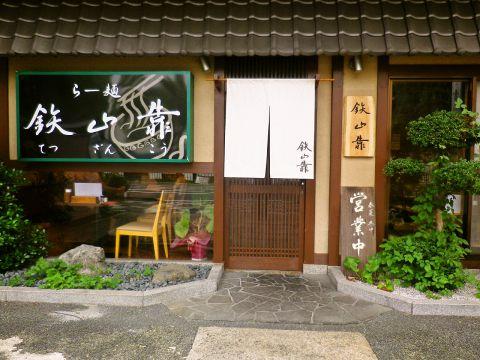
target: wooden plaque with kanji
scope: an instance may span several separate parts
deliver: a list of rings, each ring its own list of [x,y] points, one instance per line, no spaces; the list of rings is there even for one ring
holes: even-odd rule
[[[342,187],[341,196],[341,238],[340,249],[342,264],[346,256],[354,256],[360,258],[362,265],[364,265],[368,257],[374,255],[376,251],[375,199],[374,187]]]
[[[375,103],[372,96],[346,96],[344,107],[345,130],[344,141],[344,156],[349,157],[373,157],[375,150],[375,121],[376,117],[375,110]]]

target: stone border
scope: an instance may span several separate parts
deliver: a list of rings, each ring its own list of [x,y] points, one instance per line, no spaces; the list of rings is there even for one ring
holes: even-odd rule
[[[306,275],[326,275],[328,271],[328,267],[327,265],[313,264],[303,264],[303,274]]]
[[[16,287],[0,286],[0,301],[9,302],[27,302],[73,304],[102,305],[121,306],[135,306],[139,307],[153,305],[162,303],[166,304],[194,296],[201,295],[216,291],[223,274],[223,264],[207,263],[202,263],[190,261],[170,261],[128,260],[132,262],[151,263],[163,263],[167,264],[176,263],[187,265],[207,265],[212,267],[207,279],[193,281],[145,291],[115,290],[92,290],[78,289],[56,290],[22,287]],[[126,262],[123,260],[117,260],[107,259],[106,262]]]
[[[466,302],[462,302],[457,300],[445,299],[441,301],[432,299],[414,299],[377,289],[357,281],[353,281],[347,280],[340,267],[328,267],[328,274],[335,285],[338,291],[357,298],[392,308],[399,311],[413,315],[430,315],[459,316],[480,317],[480,303]]]

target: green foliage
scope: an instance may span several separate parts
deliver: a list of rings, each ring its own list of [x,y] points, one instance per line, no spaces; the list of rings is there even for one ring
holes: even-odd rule
[[[143,272],[143,276],[148,277],[153,276],[154,272],[154,269],[147,265],[144,270]]]
[[[40,281],[39,288],[50,289],[114,289],[122,282],[118,276],[110,277],[92,276],[79,274],[79,271],[82,266],[80,264],[74,265],[70,265],[61,260],[47,260],[40,258],[35,265],[29,268],[22,277],[18,275],[10,279],[8,286],[34,286],[37,281]]]
[[[175,223],[174,228],[176,236],[182,239],[186,237],[190,233],[197,233],[203,230],[211,234],[213,233],[214,227],[214,208],[212,204],[206,204],[201,200],[197,200],[196,205],[197,208],[195,210],[185,209],[182,214],[179,220]]]
[[[405,286],[411,286],[421,291],[444,292],[448,290],[454,290],[463,286],[466,280],[465,274],[462,268],[461,259],[469,252],[465,247],[467,242],[455,234],[444,231],[419,231],[414,234],[402,236],[390,236],[388,240],[381,245],[382,251],[376,254],[368,261],[362,275],[366,282],[375,283],[381,278],[398,279]]]
[[[468,161],[463,159],[455,162],[449,162],[433,170],[431,174],[431,180],[433,185],[442,193],[461,193],[465,192],[480,193],[480,178],[479,174],[480,168],[480,161]]]
[[[425,173],[425,166],[423,162],[419,160],[408,158],[399,158],[397,159],[393,159],[388,162],[385,167],[384,170],[385,175],[390,177],[397,176],[416,176]]]
[[[457,109],[461,109],[461,113],[464,115],[468,116],[473,119],[474,119],[478,118],[479,114],[475,112],[471,111],[467,108],[466,104],[464,104],[462,99],[461,98],[457,98],[457,99],[455,102],[455,108]]]
[[[393,292],[394,290],[394,284],[393,280],[387,278],[383,281],[380,281],[377,286],[378,289],[390,292]]]
[[[26,184],[26,180],[21,171],[5,167],[3,164],[0,164],[0,272],[18,269],[29,265],[39,258],[46,255],[48,244],[45,231],[34,225],[27,219],[25,218],[23,209],[16,196],[20,187]]]
[[[343,263],[343,267],[347,270],[353,273],[358,274],[360,273],[359,264],[360,266],[360,259],[357,258],[352,256],[346,256]]]
[[[208,220],[208,222],[205,228],[208,233],[212,234],[214,229],[214,209],[213,205],[209,204],[204,207],[204,211],[203,209],[204,214]]]
[[[8,285],[9,286],[14,287],[18,286],[22,286],[24,284],[24,280],[18,275],[16,275],[9,280]]]
[[[412,144],[430,150],[430,152],[423,152],[423,156],[429,154],[430,158],[415,159],[407,158],[391,160],[384,169],[385,174],[399,182],[405,176],[417,176],[423,179],[420,193],[415,199],[415,204],[412,208],[415,214],[412,218],[417,232],[403,236],[390,236],[388,240],[381,245],[382,251],[370,258],[361,274],[362,280],[388,290],[392,279],[398,280],[405,286],[412,286],[432,297],[448,294],[465,284],[466,278],[461,261],[468,252],[468,244],[462,237],[461,219],[455,216],[451,210],[453,203],[452,194],[480,193],[480,161],[457,160],[460,149],[465,149],[480,141],[480,126],[476,123],[477,114],[469,110],[461,100],[457,100],[456,107],[461,111],[437,111],[409,123],[407,127],[407,135]]]
[[[180,220],[175,223],[174,228],[175,233],[177,237],[184,239],[188,233],[190,226],[190,211],[189,209],[185,209],[182,213]]]
[[[471,284],[476,288],[477,292],[475,296],[480,299],[480,279],[477,279],[477,278],[474,273],[467,271],[466,274],[466,282]]]
[[[460,112],[442,110],[434,112],[409,123],[407,129],[407,135],[412,144],[420,147],[441,150],[445,150],[455,148],[463,148],[479,141],[480,137],[480,126],[473,122],[471,117]]]

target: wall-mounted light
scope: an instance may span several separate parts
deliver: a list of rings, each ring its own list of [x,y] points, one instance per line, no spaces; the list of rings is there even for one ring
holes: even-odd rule
[[[356,55],[352,57],[351,56],[349,63],[350,68],[354,71],[357,72],[359,72],[363,70],[362,56]]]
[[[203,70],[204,72],[208,72],[210,70],[210,66],[209,59],[205,56],[201,56],[200,58],[200,62]]]

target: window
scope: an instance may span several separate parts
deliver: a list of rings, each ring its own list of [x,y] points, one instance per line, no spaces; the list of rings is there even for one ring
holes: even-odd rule
[[[456,98],[461,98],[466,102],[470,81],[434,80],[392,80],[392,87],[390,153],[392,158],[405,157],[417,157],[427,156],[426,150],[415,147],[408,141],[406,127],[409,122],[437,110],[453,110]],[[390,186],[387,230],[389,234],[404,234],[414,231],[411,217],[413,213],[412,208],[414,200],[420,189],[418,179],[397,181],[391,178]],[[458,198],[458,209],[461,214],[464,207],[461,194]]]
[[[87,244],[104,247],[107,257],[114,257],[115,234],[118,227],[134,221],[153,225],[160,194],[164,194],[164,207],[161,214],[166,213],[167,233],[167,240],[169,244],[169,258],[178,259],[189,259],[191,255],[186,240],[189,236],[207,232],[209,236],[202,238],[203,246],[202,258],[211,258],[213,246],[212,226],[213,222],[213,176],[206,174],[121,173],[103,172],[37,172],[31,171],[27,173],[31,185],[24,187],[20,193],[28,217],[45,228],[52,246],[49,255],[55,256],[82,244]],[[152,239],[140,238],[138,246],[133,247],[133,257],[153,258]],[[123,238],[120,257],[126,257],[128,240]],[[160,237],[161,259],[165,256]],[[183,231],[185,236],[179,236]]]

